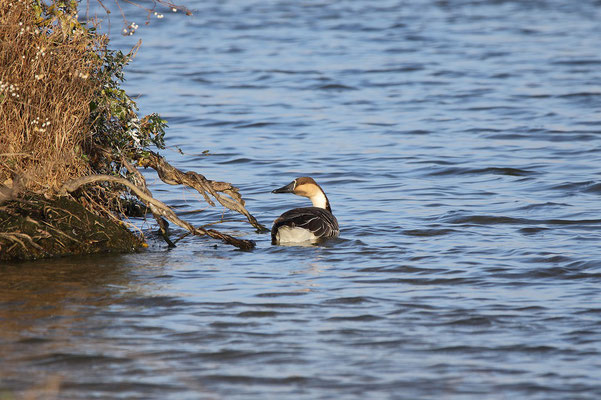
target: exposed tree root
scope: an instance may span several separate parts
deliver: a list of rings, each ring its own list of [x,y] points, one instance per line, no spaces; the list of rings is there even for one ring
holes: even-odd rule
[[[6,233],[0,232],[0,238],[14,242],[20,245],[25,249],[31,246],[38,250],[43,250],[42,247],[35,243],[32,238],[28,235],[23,233],[15,233],[17,232],[10,233]]]
[[[143,156],[139,156],[137,160],[139,165],[143,167],[150,167],[156,170],[161,180],[167,184],[176,185],[180,184],[188,186],[198,191],[204,198],[206,202],[213,206],[215,205],[208,194],[214,197],[220,204],[229,209],[237,212],[247,217],[249,223],[259,231],[264,232],[268,230],[261,224],[246,210],[244,201],[239,193],[238,189],[229,183],[208,180],[202,175],[192,171],[186,172],[185,173],[172,166],[156,153],[149,152]],[[226,193],[229,197],[223,196],[217,192]]]
[[[153,209],[153,213],[170,221],[196,235],[202,236],[204,235],[219,239],[226,243],[237,247],[244,250],[249,250],[255,247],[255,242],[248,240],[238,239],[231,236],[212,229],[197,228],[185,221],[181,219],[165,204],[149,195],[149,191],[142,189],[131,182],[124,178],[107,175],[93,175],[79,178],[69,181],[62,186],[60,193],[64,195],[73,192],[82,186],[87,184],[99,182],[110,182],[120,184],[127,187],[135,195],[146,204]]]
[[[132,165],[128,161],[125,157],[121,157],[121,162],[126,168],[131,175],[133,179],[135,184],[139,187],[148,195],[152,197],[152,195],[150,191],[147,187],[146,181],[142,174]],[[160,211],[152,204],[149,205],[152,214],[158,224],[161,235],[170,248],[176,247],[169,237],[167,232],[168,224],[161,216]]]
[[[0,208],[0,261],[25,260],[82,254],[90,254],[114,252],[131,252],[145,246],[143,240],[135,235],[120,222],[96,215],[88,210],[80,203],[66,196],[49,198],[42,195],[29,193],[15,200],[7,200]]]

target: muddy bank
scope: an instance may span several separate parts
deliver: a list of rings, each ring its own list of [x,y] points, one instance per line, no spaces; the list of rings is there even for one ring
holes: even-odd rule
[[[38,195],[30,195],[19,199],[5,202],[0,205],[0,261],[15,260],[28,260],[42,258],[83,254],[132,252],[145,246],[143,239],[129,231],[123,223],[97,216],[69,197],[60,197],[50,200]]]

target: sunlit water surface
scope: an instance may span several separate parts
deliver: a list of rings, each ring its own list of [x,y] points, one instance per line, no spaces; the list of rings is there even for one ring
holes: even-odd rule
[[[195,16],[169,13],[144,27],[145,13],[132,7],[129,14],[142,27],[134,38],[119,37],[119,16],[112,17],[113,46],[127,48],[140,36],[144,44],[126,75],[128,92],[137,96],[142,113],[159,112],[169,121],[167,157],[179,168],[234,183],[241,189],[250,211],[266,225],[286,209],[307,204],[305,199],[269,193],[299,176],[312,175],[325,189],[342,229],[340,239],[314,247],[278,247],[229,212],[222,230],[257,241],[257,250],[245,253],[203,238],[186,238],[172,251],[156,240],[141,254],[66,259],[9,265],[0,267],[0,389],[10,398],[45,393],[63,399],[420,399],[601,399],[601,40],[601,3],[594,1],[218,1],[187,1]],[[153,192],[197,226],[220,219],[224,209],[208,207],[198,194],[162,184],[148,172]]]

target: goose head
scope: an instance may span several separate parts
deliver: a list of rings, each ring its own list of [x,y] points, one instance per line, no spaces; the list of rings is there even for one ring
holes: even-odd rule
[[[292,193],[301,196],[306,197],[310,199],[314,207],[326,209],[331,212],[330,204],[322,188],[317,184],[313,178],[309,177],[301,177],[294,180],[285,186],[272,191],[272,193]]]

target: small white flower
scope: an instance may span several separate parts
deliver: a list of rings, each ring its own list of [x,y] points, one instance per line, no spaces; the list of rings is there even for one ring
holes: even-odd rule
[[[175,12],[173,13],[177,12],[177,9],[176,8],[172,8],[172,12]]]

